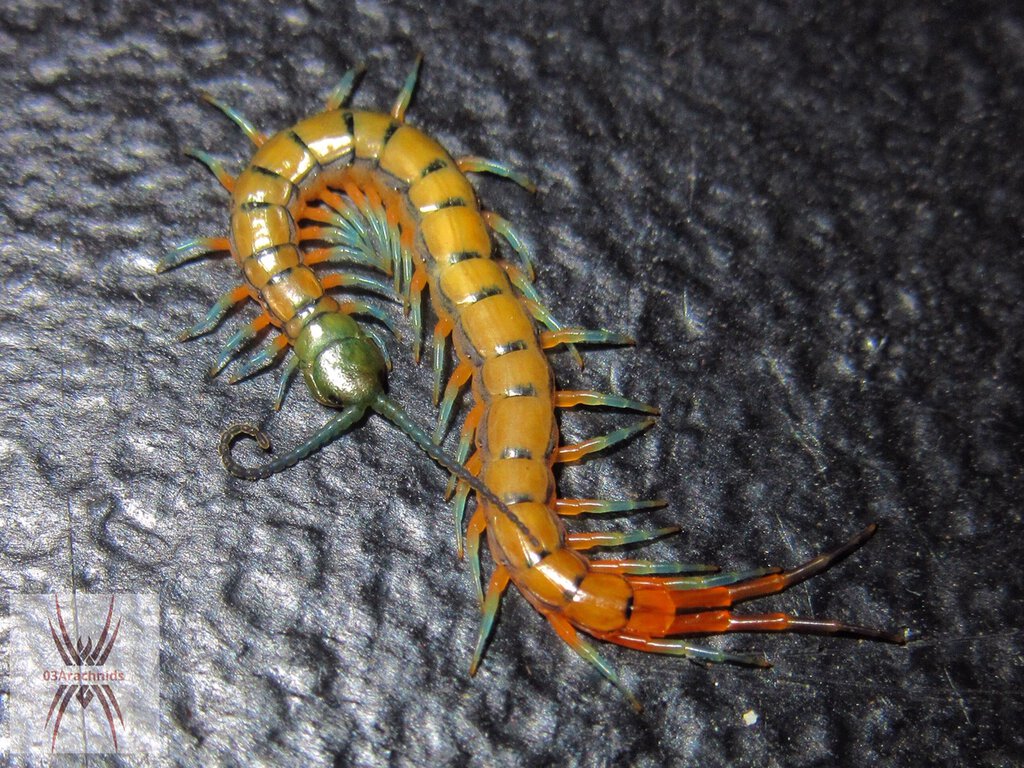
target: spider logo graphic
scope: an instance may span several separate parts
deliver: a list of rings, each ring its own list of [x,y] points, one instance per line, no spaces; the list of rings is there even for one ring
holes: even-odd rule
[[[108,680],[104,673],[82,672],[82,667],[103,667],[113,648],[121,623],[120,616],[111,633],[111,627],[115,597],[111,596],[105,623],[95,647],[90,636],[84,645],[80,636],[74,645],[66,628],[58,598],[54,596],[59,636],[52,621],[48,619],[52,638],[65,666],[78,668],[76,672],[68,673],[67,679],[77,681],[73,684],[60,684],[53,696],[44,728],[48,729],[55,712],[51,745],[51,754],[54,750],[61,722],[72,699],[76,699],[84,711],[95,697],[100,702],[107,720],[114,749],[118,750],[114,713],[123,728],[124,720],[115,693],[108,682],[91,682]]]

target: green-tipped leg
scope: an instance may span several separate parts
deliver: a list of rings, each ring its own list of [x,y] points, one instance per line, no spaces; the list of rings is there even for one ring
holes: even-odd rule
[[[256,129],[252,123],[233,108],[215,98],[209,92],[203,91],[200,94],[205,101],[218,109],[223,113],[242,130],[255,146],[260,147],[266,140],[266,136]]]
[[[230,252],[230,244],[228,238],[196,238],[180,245],[159,260],[156,267],[156,272],[161,273],[192,261],[212,255]]]
[[[753,653],[734,653],[693,645],[681,639],[667,638],[658,638],[620,637],[615,641],[630,648],[647,652],[684,657],[697,663],[707,664],[712,663],[728,663],[751,667],[766,668],[772,666],[762,655]]]
[[[489,173],[512,181],[531,193],[536,193],[538,187],[524,174],[517,171],[507,164],[495,160],[477,156],[465,156],[456,160],[458,169],[463,173]]]
[[[621,559],[617,560],[590,560],[590,569],[596,572],[615,573],[627,575],[654,576],[699,572],[716,571],[717,567],[712,565],[677,562]]]
[[[654,530],[620,531],[608,531],[573,533],[567,534],[567,540],[573,549],[580,551],[596,548],[619,547],[640,543],[644,543],[680,533],[682,529],[677,526],[668,526]]]
[[[557,332],[563,330],[563,328],[546,307],[538,301],[536,301],[524,295],[523,300],[530,311],[535,320],[541,323],[552,332]],[[566,347],[572,355],[580,369],[583,370],[584,366],[584,361],[576,345],[568,343]]]
[[[234,333],[220,351],[209,371],[210,378],[216,377],[234,357],[266,327],[267,323],[261,317],[247,324]]]
[[[385,342],[384,336],[376,329],[368,327],[364,327],[362,331],[373,340],[381,354],[388,372],[392,371],[393,367],[393,363],[392,358]]]
[[[324,277],[321,282],[325,289],[331,289],[338,288],[363,290],[380,295],[390,300],[396,301],[397,299],[391,285],[372,276],[346,272],[332,272]]]
[[[613,666],[601,656],[595,647],[581,636],[569,622],[558,613],[545,613],[546,617],[562,640],[568,644],[579,656],[599,670],[603,676],[619,689],[637,712],[642,711],[642,706],[631,691],[624,686]]]
[[[287,341],[283,336],[279,336],[244,361],[242,365],[234,375],[229,378],[229,383],[234,384],[269,369],[278,363],[288,347]]]
[[[455,403],[462,389],[469,380],[472,373],[472,367],[467,364],[460,364],[452,373],[445,388],[444,393],[439,409],[438,418],[432,438],[435,443],[440,443],[447,432]]]
[[[231,309],[250,297],[248,289],[245,285],[240,285],[224,293],[212,306],[201,320],[181,333],[178,337],[178,341],[185,341],[205,334],[216,328]]]
[[[549,349],[562,345],[577,344],[593,344],[619,346],[626,346],[635,344],[634,340],[629,336],[604,330],[589,330],[577,328],[565,328],[558,331],[545,331],[540,334],[542,348]]]
[[[274,410],[280,410],[282,406],[291,382],[299,365],[299,356],[293,355],[288,360],[279,380],[274,406]]]
[[[444,366],[446,357],[448,337],[451,331],[446,331],[445,327],[439,323],[435,328],[432,340],[433,354],[433,402],[435,406],[439,404],[443,382]]]
[[[566,391],[555,392],[555,408],[571,408],[576,406],[605,407],[643,412],[658,415],[661,411],[656,407],[612,394],[581,390],[573,391]]]
[[[399,122],[403,121],[406,112],[414,92],[423,58],[422,54],[417,54],[412,67],[408,74],[401,90],[391,111],[392,117]]]
[[[466,549],[470,567],[471,575],[478,600],[482,604],[484,600],[484,596],[482,588],[480,554],[480,542],[482,535],[486,528],[486,520],[482,508],[478,507],[471,518],[466,532]],[[457,529],[456,534],[461,536],[461,529]]]
[[[656,423],[656,419],[648,418],[622,428],[613,431],[601,437],[593,438],[573,444],[562,446],[557,449],[555,456],[555,461],[561,463],[570,463],[578,461],[591,454],[605,450],[632,437],[648,429]]]
[[[471,450],[475,433],[475,430],[470,430],[463,433],[460,439],[455,458],[461,464],[465,464],[467,458]],[[450,499],[455,490],[457,479],[454,475],[451,475],[445,493],[445,500]]]
[[[633,501],[619,500],[581,499],[557,499],[555,503],[556,512],[562,516],[575,516],[583,514],[608,514],[630,512],[646,509],[664,508],[668,503],[663,500],[637,500]]]
[[[456,550],[458,558],[462,559],[464,555],[463,538],[462,531],[464,519],[470,488],[468,484],[462,481],[457,481],[455,496],[452,503],[452,510],[454,527],[456,538]]]
[[[717,573],[711,576],[695,576],[666,579],[658,582],[666,588],[674,590],[702,589],[706,588],[731,585],[751,579],[783,572],[781,568],[773,567],[763,567],[748,570]]]
[[[217,179],[222,186],[227,192],[232,193],[235,179],[226,171],[220,161],[215,159],[207,153],[201,150],[195,149],[188,149],[185,154],[203,163],[207,168]]]
[[[509,575],[507,569],[503,566],[498,566],[493,573],[483,600],[481,621],[476,644],[469,671],[470,675],[474,676],[477,671],[489,638],[491,634],[501,598],[509,582]]]
[[[365,71],[365,66],[361,64],[346,71],[338,83],[329,94],[325,105],[327,110],[334,110],[339,108],[345,104],[351,95],[358,80]]]
[[[535,278],[535,271],[532,250],[521,237],[510,222],[492,211],[488,211],[483,214],[485,221],[492,230],[506,241],[519,256],[523,264],[527,278],[532,282]]]
[[[393,336],[397,337],[397,329],[392,319],[384,312],[378,308],[364,302],[354,301],[339,302],[339,310],[350,315],[359,315],[371,317],[384,325]]]

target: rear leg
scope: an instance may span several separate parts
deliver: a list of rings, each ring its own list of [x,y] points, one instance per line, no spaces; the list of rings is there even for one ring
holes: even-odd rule
[[[907,630],[892,632],[829,620],[806,619],[782,613],[743,615],[727,610],[737,603],[782,592],[822,572],[860,547],[876,532],[877,526],[872,524],[836,548],[813,558],[798,567],[783,571],[772,570],[768,574],[718,587],[699,589],[676,587],[667,591],[677,610],[667,634],[672,635],[717,634],[732,632],[794,632],[807,634],[838,635],[881,641],[903,645],[907,640]]]
[[[564,616],[555,612],[544,612],[545,616],[561,639],[569,645],[579,656],[599,670],[603,676],[619,689],[638,713],[643,707],[635,696],[621,681],[614,667],[600,655],[595,646],[584,638],[580,634]]]

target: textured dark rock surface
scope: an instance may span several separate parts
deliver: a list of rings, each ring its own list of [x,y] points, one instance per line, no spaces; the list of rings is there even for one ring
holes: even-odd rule
[[[170,4],[7,1],[0,6],[0,235],[3,500],[0,504],[0,587],[15,591],[157,591],[161,599],[164,756],[153,764],[426,765],[661,765],[1008,764],[1024,754],[1021,727],[1022,274],[1024,17],[1005,4],[973,4],[969,16],[944,3],[801,3],[612,4],[452,4],[380,3]],[[562,355],[555,365],[564,384],[613,389],[662,406],[659,427],[612,456],[561,473],[566,494],[671,498],[670,509],[605,526],[685,525],[685,535],[651,550],[658,556],[744,565],[795,563],[878,519],[882,533],[844,565],[760,607],[917,631],[907,649],[841,640],[757,636],[708,641],[728,648],[766,650],[773,670],[715,669],[608,649],[647,709],[640,716],[562,644],[517,594],[507,599],[481,673],[466,676],[478,615],[465,564],[455,563],[442,474],[391,429],[374,419],[311,461],[263,483],[230,480],[214,454],[219,429],[237,418],[264,424],[283,448],[326,418],[298,387],[281,415],[272,415],[273,376],[232,387],[203,373],[229,330],[182,346],[173,337],[237,279],[224,261],[153,276],[155,259],[185,238],[225,230],[224,194],[181,150],[204,147],[236,166],[250,150],[233,126],[196,98],[206,88],[272,131],[312,111],[347,65],[370,65],[356,104],[389,106],[416,49],[427,59],[410,118],[460,152],[508,159],[541,183],[536,199],[504,181],[480,180],[482,200],[517,223],[538,251],[540,292],[563,321],[626,330],[641,340],[636,350],[595,352],[582,374]],[[422,423],[431,421],[429,372],[399,351],[391,388]],[[609,414],[573,414],[562,422],[570,439],[622,422]]]

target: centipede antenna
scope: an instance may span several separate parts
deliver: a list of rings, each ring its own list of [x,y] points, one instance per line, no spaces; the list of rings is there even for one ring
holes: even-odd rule
[[[252,437],[263,451],[271,451],[271,440],[261,429],[250,424],[238,424],[230,426],[222,433],[219,448],[219,454],[226,469],[237,478],[248,480],[259,480],[267,478],[291,467],[326,446],[345,432],[365,414],[365,407],[361,405],[353,405],[343,410],[303,443],[277,459],[259,467],[246,467],[238,463],[232,456],[233,445],[242,437]]]
[[[516,514],[486,485],[463,466],[452,460],[434,443],[429,435],[413,421],[399,404],[381,392],[369,405],[376,412],[385,418],[409,437],[432,459],[443,468],[463,481],[516,525],[525,538],[534,546],[539,548],[540,544],[536,537]]]

